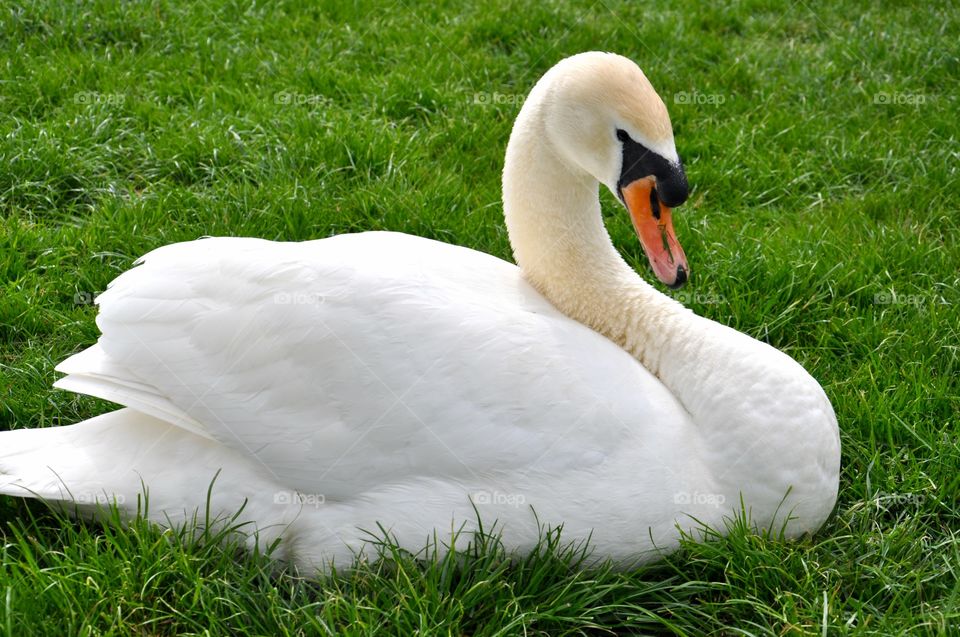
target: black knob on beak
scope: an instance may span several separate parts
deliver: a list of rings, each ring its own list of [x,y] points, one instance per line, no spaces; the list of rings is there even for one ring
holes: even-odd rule
[[[683,204],[689,196],[689,188],[682,162],[675,164],[665,161],[654,174],[657,180],[656,189],[658,197],[663,205],[673,208]]]
[[[622,142],[622,154],[621,173],[618,182],[618,189],[622,189],[636,180],[653,175],[657,179],[656,189],[661,204],[671,208],[681,205],[688,198],[689,188],[682,161],[674,163],[632,139],[625,131],[617,129],[617,138]]]

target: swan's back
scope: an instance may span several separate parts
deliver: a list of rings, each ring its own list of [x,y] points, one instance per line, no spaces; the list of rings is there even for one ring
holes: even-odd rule
[[[671,395],[633,358],[605,338],[558,312],[523,280],[517,267],[489,255],[435,241],[394,233],[362,233],[303,243],[277,243],[253,239],[210,239],[164,247],[145,256],[141,264],[119,277],[99,301],[100,344],[60,368],[70,373],[59,385],[117,401],[211,438],[262,463],[277,480],[299,490],[341,501],[375,488],[419,478],[471,481],[479,476],[529,469],[557,475],[618,453],[645,438],[644,453],[655,454],[661,437],[643,436],[648,429],[676,426],[683,413]]]

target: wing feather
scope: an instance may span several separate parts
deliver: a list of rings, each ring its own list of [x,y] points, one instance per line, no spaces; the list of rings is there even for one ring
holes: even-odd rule
[[[651,401],[673,409],[672,397],[640,365],[610,341],[559,313],[524,281],[516,267],[486,254],[429,240],[392,233],[364,233],[302,243],[276,243],[253,239],[209,239],[159,248],[118,278],[99,299],[100,350],[69,359],[60,368],[69,374],[59,386],[126,404],[249,454],[285,484],[304,490],[321,490],[327,498],[351,497],[372,487],[430,475],[467,480],[514,470],[551,471],[601,461],[630,435],[629,419],[651,413]]]

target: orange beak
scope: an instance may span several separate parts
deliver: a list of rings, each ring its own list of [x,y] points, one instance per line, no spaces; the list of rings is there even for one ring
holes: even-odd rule
[[[629,212],[634,226],[653,271],[659,280],[672,289],[680,288],[687,280],[689,273],[689,267],[682,248],[677,240],[672,222],[671,209],[661,204],[657,197],[654,179],[649,177],[636,180],[621,189],[622,196]]]

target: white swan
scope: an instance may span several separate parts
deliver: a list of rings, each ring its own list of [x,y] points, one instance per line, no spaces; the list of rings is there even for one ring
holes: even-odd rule
[[[149,253],[99,298],[99,343],[61,363],[58,387],[107,399],[126,407],[71,426],[0,433],[0,492],[91,505],[109,500],[133,514],[143,485],[149,490],[149,516],[161,524],[180,523],[204,509],[212,480],[211,514],[227,517],[247,502],[240,519],[254,523],[262,541],[282,537],[282,555],[306,570],[350,562],[380,523],[407,550],[421,550],[435,531],[442,541],[454,529],[498,522],[506,548],[523,553],[536,543],[542,526],[564,524],[563,539],[590,538],[595,556],[629,563],[646,560],[677,547],[679,533],[705,523],[719,529],[745,505],[756,528],[782,528],[792,537],[819,529],[836,502],[840,444],[834,412],[819,384],[789,356],[729,328],[697,316],[641,280],[614,250],[600,216],[598,181],[625,200],[657,276],[669,285],[683,284],[688,268],[672,230],[669,207],[684,201],[688,189],[665,106],[637,65],[611,53],[585,53],[561,61],[538,82],[520,112],[509,143],[503,179],[504,212],[519,268],[484,253],[399,233],[361,233],[296,244],[222,237],[167,246]]]

